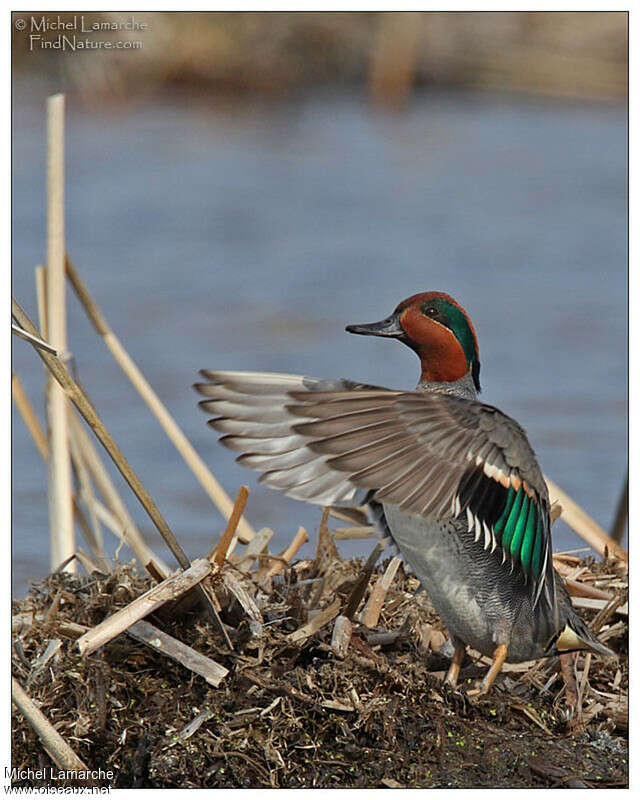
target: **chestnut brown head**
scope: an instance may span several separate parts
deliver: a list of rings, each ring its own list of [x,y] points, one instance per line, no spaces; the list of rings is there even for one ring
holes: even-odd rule
[[[419,356],[421,363],[421,382],[450,382],[459,380],[470,372],[477,391],[480,391],[479,373],[480,367],[477,341],[473,325],[466,311],[449,295],[439,292],[424,292],[412,296],[402,301],[390,316],[379,322],[361,325],[350,325],[345,328],[350,333],[379,336],[398,339],[413,349]]]

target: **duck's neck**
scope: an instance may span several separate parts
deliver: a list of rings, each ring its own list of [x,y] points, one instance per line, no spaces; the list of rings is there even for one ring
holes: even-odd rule
[[[477,399],[477,393],[473,378],[470,372],[459,379],[455,381],[438,382],[434,381],[426,381],[421,379],[416,388],[420,391],[441,393],[473,400]]]

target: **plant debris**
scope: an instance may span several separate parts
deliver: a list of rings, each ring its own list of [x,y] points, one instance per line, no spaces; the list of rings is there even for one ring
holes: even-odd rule
[[[601,624],[599,635],[620,656],[617,663],[582,654],[563,668],[575,677],[575,690],[567,694],[559,658],[505,667],[488,696],[470,699],[465,692],[486,671],[486,660],[472,652],[461,670],[460,689],[453,691],[441,683],[448,665],[446,631],[414,576],[389,558],[371,572],[362,591],[364,561],[340,559],[324,517],[317,557],[287,565],[275,576],[266,551],[249,560],[245,554],[231,555],[201,582],[216,607],[233,648],[205,613],[194,590],[152,612],[145,622],[229,670],[216,688],[187,666],[124,632],[87,657],[79,653],[77,638],[148,591],[154,583],[131,565],[114,564],[109,575],[95,571],[87,578],[59,572],[34,585],[25,600],[13,603],[13,676],[90,770],[112,770],[112,777],[93,781],[97,785],[124,787],[238,788],[621,787],[628,786],[628,617],[621,611],[628,582],[615,563],[556,556],[582,583],[619,598],[617,610],[580,609],[585,619]],[[20,770],[50,768],[52,764],[37,735],[16,710],[12,733],[12,766]],[[373,591],[376,613],[385,583],[389,585],[372,629],[361,622]],[[30,775],[13,785],[46,785],[51,781]]]

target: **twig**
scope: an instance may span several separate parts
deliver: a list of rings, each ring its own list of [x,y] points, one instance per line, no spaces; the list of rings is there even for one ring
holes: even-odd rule
[[[262,625],[263,623],[263,617],[254,599],[240,582],[227,570],[223,575],[223,583],[227,589],[231,592],[250,619]]]
[[[11,322],[11,330],[13,334],[39,348],[41,348],[54,355],[58,355],[57,350],[39,337],[28,333],[18,326],[15,322]]]
[[[212,564],[206,559],[196,559],[188,569],[171,576],[153,587],[130,603],[87,632],[77,642],[81,654],[88,655],[110,641],[128,628],[134,623],[151,613],[168,601],[178,598],[209,575],[212,570]]]
[[[372,591],[365,607],[359,619],[366,627],[371,628],[375,627],[378,621],[387,592],[391,585],[401,561],[399,557],[395,556],[390,561],[384,573],[377,581]]]
[[[567,705],[575,709],[578,707],[578,692],[576,683],[575,670],[576,658],[575,653],[561,653],[559,658],[562,676],[565,684],[566,698]]]
[[[353,589],[345,610],[344,614],[347,618],[352,619],[358,608],[367,587],[377,559],[385,548],[387,543],[385,539],[376,544],[363,568],[359,578]]]
[[[75,382],[60,359],[48,353],[35,349],[39,356],[60,384],[101,442],[125,479],[132,489],[183,569],[187,569],[190,564],[189,560],[155,504],[136,474],[122,453],[83,391]],[[221,627],[227,641],[228,637],[211,599],[203,587],[198,583],[197,590],[210,616]],[[30,320],[14,298],[12,298],[12,313],[22,327],[31,332],[35,330]],[[156,579],[159,573],[153,562],[145,564],[148,571],[156,570]]]
[[[65,98],[61,93],[47,99],[47,282],[48,339],[53,348],[60,352],[65,352],[67,347],[66,324],[65,269]],[[48,469],[49,483],[50,561],[53,568],[75,551],[72,503],[72,487],[70,458],[68,446],[67,400],[63,390],[50,376],[47,385],[47,410],[49,422],[49,451]],[[18,320],[19,325],[33,336],[38,336],[38,331],[28,328]],[[50,358],[56,357],[37,346],[37,352]],[[70,564],[69,571],[74,571],[74,565]]]
[[[41,350],[35,350],[99,439],[129,485],[132,489],[181,566],[188,569],[189,560],[148,493],[142,484],[81,388],[75,382],[59,358]],[[12,312],[23,328],[30,332],[35,332],[35,328],[16,300],[12,297]]]
[[[224,563],[237,527],[245,507],[249,494],[248,486],[242,485],[239,490],[234,505],[233,509],[228,521],[227,526],[217,546],[210,551],[206,558],[213,559],[220,567]]]
[[[587,598],[579,598],[573,601],[574,606],[585,607],[584,603],[588,603],[587,608],[598,608],[599,611],[595,618],[588,624],[593,633],[597,634],[602,627],[614,613],[623,616],[628,616],[628,601],[623,603],[628,592],[624,591],[616,594],[609,602]]]
[[[349,527],[339,528],[334,531],[334,536],[335,540],[344,540],[357,539],[374,538],[378,536],[375,530],[372,526],[360,526],[356,527]]]
[[[48,443],[33,408],[28,400],[18,376],[14,374],[12,378],[12,396],[17,408],[43,459],[46,463],[49,457]],[[91,543],[92,533],[89,524],[75,496],[72,497],[74,514],[82,530],[87,542]]]
[[[13,373],[11,382],[13,399],[29,431],[38,450],[45,461],[48,459],[48,444],[33,408],[28,400],[18,376]]]
[[[624,484],[619,498],[611,530],[611,538],[618,543],[621,542],[628,516],[629,490],[628,470],[627,472]]]
[[[38,313],[38,317],[40,330],[44,339],[48,339],[48,322],[46,294],[47,293],[46,284],[46,270],[44,266],[39,265],[34,268]]]
[[[307,533],[304,527],[300,526],[296,534],[288,547],[279,554],[278,560],[273,562],[267,569],[265,574],[261,578],[262,580],[270,578],[285,569],[293,557],[308,539]]]
[[[588,677],[591,661],[591,653],[587,652],[584,657],[584,661],[583,670],[578,691],[577,711],[579,715],[582,714],[583,702],[587,685]]]
[[[73,435],[73,430],[69,429],[69,442],[72,461],[80,487],[80,496],[84,501],[91,521],[90,534],[87,541],[97,558],[104,559],[104,547],[102,533],[97,516],[96,502],[91,483],[78,442]],[[73,413],[70,407],[69,412]]]
[[[568,578],[565,578],[565,582],[570,595],[574,597],[581,597],[601,599],[601,600],[608,601],[612,599],[610,594],[602,590],[579,581]]]
[[[99,503],[95,503],[98,516],[105,525],[131,548],[138,560],[156,580],[167,577],[171,571],[164,561],[150,549],[130,515],[98,453],[77,415],[71,414],[71,433],[77,440],[81,448],[87,468],[97,488],[102,495],[110,510],[111,514]]]
[[[12,700],[39,737],[45,749],[55,763],[60,769],[77,772],[89,770],[88,768],[61,736],[27,694],[15,678],[12,678]]]
[[[259,530],[251,541],[246,546],[245,550],[241,555],[233,557],[232,561],[237,569],[241,571],[250,569],[253,563],[259,556],[265,552],[268,545],[274,534],[273,530],[265,527]]]
[[[66,261],[67,275],[78,298],[97,332],[103,339],[108,348],[131,382],[158,420],[168,436],[199,482],[226,519],[230,518],[233,508],[233,503],[184,434],[116,336],[92,298],[86,286],[80,277],[68,255]],[[241,518],[238,525],[238,536],[242,542],[247,543],[254,535],[254,531],[245,519]]]
[[[573,606],[577,608],[582,608],[596,610],[601,613],[607,610],[607,618],[615,613],[621,616],[628,616],[628,603],[623,601],[623,597],[614,597],[610,602],[601,599],[582,597],[573,597],[572,602]],[[593,625],[600,614],[591,623],[592,631],[597,632],[593,629]]]
[[[603,557],[606,549],[609,555],[628,563],[628,553],[597,524],[589,515],[549,478],[545,476],[550,495],[562,505],[562,517],[568,525],[598,553]]]
[[[291,644],[298,644],[305,640],[318,631],[338,614],[340,607],[340,600],[337,596],[332,603],[326,608],[319,612],[314,618],[286,637]]]
[[[131,637],[149,646],[158,652],[178,662],[191,671],[202,676],[210,685],[217,687],[230,671],[217,662],[171,636],[146,621],[141,620],[129,627],[126,632]]]
[[[338,615],[334,625],[331,641],[331,647],[338,658],[344,658],[347,652],[352,634],[353,628],[351,621],[346,617],[342,615]]]

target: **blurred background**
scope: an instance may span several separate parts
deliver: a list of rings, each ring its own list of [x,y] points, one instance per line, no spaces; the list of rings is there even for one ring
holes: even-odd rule
[[[45,99],[54,92],[67,93],[67,249],[107,319],[194,445],[232,497],[244,481],[252,488],[246,515],[255,528],[273,527],[272,553],[287,545],[300,524],[311,534],[303,555],[313,553],[321,511],[263,488],[215,440],[191,388],[199,368],[254,369],[356,379],[401,388],[414,386],[418,376],[416,356],[397,343],[348,336],[343,326],[383,318],[407,295],[427,289],[449,292],[467,309],[477,329],[484,400],[512,415],[525,427],[545,472],[609,530],[627,468],[627,15],[623,13],[63,13],[18,12],[13,15],[13,293],[33,319],[37,318],[33,268],[45,259]],[[69,340],[80,379],[109,428],[191,558],[203,554],[216,542],[224,521],[99,340],[69,291]],[[15,408],[12,421],[13,593],[18,597],[49,570],[46,470]],[[45,371],[27,343],[13,340],[13,367],[43,421]],[[130,490],[113,474],[132,515],[153,547],[173,564]],[[556,550],[584,546],[561,521],[553,527]],[[369,554],[371,541],[343,543],[344,554]]]

